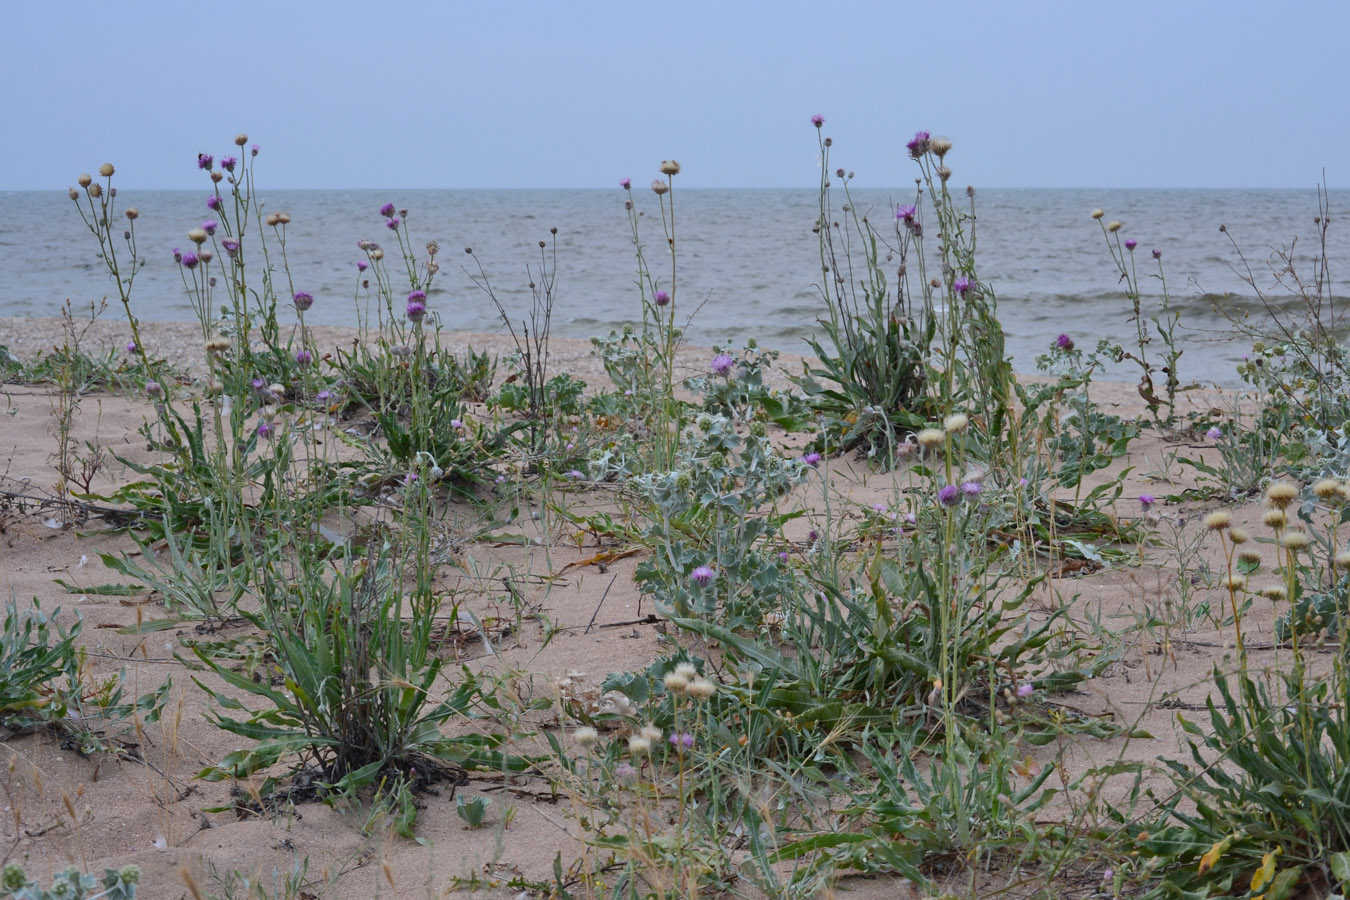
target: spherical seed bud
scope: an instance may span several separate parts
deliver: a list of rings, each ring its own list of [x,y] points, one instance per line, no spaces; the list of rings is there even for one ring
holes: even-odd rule
[[[1315,483],[1313,487],[1314,492],[1320,499],[1331,499],[1340,496],[1341,483],[1334,479],[1322,479]]]
[[[1118,220],[1114,220],[1106,226],[1108,232],[1118,232],[1124,225]]]
[[[135,207],[130,207],[125,210],[124,214],[127,219],[133,221],[139,217],[139,210]]]
[[[291,221],[291,217],[287,213],[283,212],[277,212],[277,218],[280,223],[285,224],[289,223]]]
[[[101,185],[97,183],[90,184],[87,189],[89,196],[98,199],[102,194],[102,190]]]
[[[599,736],[595,728],[587,726],[583,726],[576,729],[573,733],[573,740],[579,745],[583,747],[588,747],[596,742]]]
[[[1225,511],[1215,511],[1206,516],[1204,520],[1204,526],[1210,530],[1221,531],[1227,528],[1231,522],[1231,517],[1229,513]]]
[[[248,137],[245,133],[240,133],[235,136],[234,141],[235,145],[242,147],[248,142]]]
[[[1268,502],[1279,509],[1284,509],[1298,497],[1298,490],[1295,486],[1286,482],[1277,482],[1272,484],[1267,488],[1266,495]]]
[[[271,213],[266,216],[265,222],[268,226],[272,226],[274,227],[279,224],[280,220],[278,214],[274,213]]]
[[[663,160],[660,166],[660,170],[663,174],[670,175],[674,175],[679,173],[681,169],[680,165],[677,161],[671,160]]]
[[[1334,562],[1336,567],[1343,570],[1350,570],[1350,550],[1342,550],[1335,555]]]
[[[1250,535],[1245,529],[1238,527],[1232,527],[1229,532],[1229,540],[1236,545],[1245,543],[1250,539]]]
[[[93,179],[89,174],[85,173],[78,176],[77,183],[82,187],[89,187]]]
[[[1283,511],[1278,509],[1273,509],[1265,512],[1262,521],[1266,526],[1276,530],[1283,528],[1287,523],[1287,517]]]
[[[1280,541],[1281,546],[1287,549],[1297,552],[1306,548],[1310,545],[1311,540],[1307,533],[1300,530],[1295,530],[1291,529],[1284,534]]]
[[[100,166],[99,172],[102,177],[109,177],[113,175],[115,170],[113,165],[110,163],[105,163]]]
[[[917,436],[918,444],[925,449],[933,449],[942,445],[945,441],[946,433],[940,429],[931,428],[920,430]]]
[[[948,433],[956,433],[963,432],[968,427],[969,421],[967,416],[961,413],[957,413],[950,416],[945,419],[943,425],[944,431]]]
[[[1096,220],[1099,220],[1104,217],[1104,210],[1100,208],[1096,208],[1091,213],[1091,217]]]
[[[68,189],[68,195],[70,199],[75,200],[79,200],[79,193],[77,189],[72,187]]]
[[[187,234],[190,240],[199,245],[205,242],[208,236],[206,230],[199,228],[195,228],[190,230]]]

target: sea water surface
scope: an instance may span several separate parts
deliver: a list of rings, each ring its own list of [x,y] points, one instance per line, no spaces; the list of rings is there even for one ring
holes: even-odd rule
[[[1293,247],[1294,275],[1313,281],[1322,252],[1317,191],[1287,190],[987,189],[975,196],[978,277],[994,291],[1016,370],[1035,372],[1035,359],[1062,332],[1087,349],[1104,337],[1129,346],[1136,341],[1129,302],[1092,209],[1124,223],[1119,236],[1134,240],[1145,315],[1158,312],[1162,285],[1152,251],[1159,250],[1172,305],[1181,315],[1182,379],[1236,384],[1235,365],[1251,347],[1218,311],[1261,318],[1266,311],[1248,277],[1272,300],[1288,301],[1292,277],[1277,252]],[[358,239],[378,240],[395,257],[396,241],[378,210],[387,201],[403,209],[419,257],[427,240],[439,242],[441,264],[428,305],[450,330],[493,331],[503,328],[497,310],[466,272],[477,268],[463,250],[472,247],[514,322],[529,312],[531,282],[541,267],[539,241],[556,242],[557,282],[553,334],[584,339],[640,320],[636,257],[624,202],[631,195],[613,190],[259,190],[266,211],[286,211],[290,285],[317,298],[307,320],[332,325],[356,325],[361,299]],[[819,290],[818,195],[814,189],[677,189],[674,198],[680,317],[694,312],[687,334],[692,344],[744,343],[749,338],[785,351],[804,352],[826,310]],[[92,238],[64,189],[46,192],[0,192],[0,316],[52,316],[68,298],[79,308],[116,293]],[[118,210],[137,206],[138,273],[133,292],[133,310],[144,320],[188,320],[194,317],[172,249],[191,246],[185,233],[209,217],[205,192],[126,190],[117,197]],[[659,278],[669,280],[668,258],[657,198],[645,189],[633,191],[648,262]],[[855,190],[854,203],[887,230],[897,203],[912,202],[913,189]],[[1333,278],[1350,255],[1350,233],[1332,221],[1325,248]],[[1350,200],[1350,190],[1327,194],[1333,218]],[[279,296],[292,291],[274,254]],[[1338,307],[1350,294],[1333,281],[1331,292]],[[1138,371],[1123,366],[1113,376],[1133,381]],[[1163,349],[1156,336],[1147,349],[1152,356]],[[105,315],[121,316],[120,304]]]

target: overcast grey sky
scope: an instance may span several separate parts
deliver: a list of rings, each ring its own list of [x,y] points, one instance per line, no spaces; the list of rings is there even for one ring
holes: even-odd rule
[[[270,187],[610,187],[623,175],[645,184],[663,157],[681,161],[685,187],[808,187],[816,183],[817,139],[808,117],[820,112],[835,143],[833,163],[856,171],[860,185],[896,185],[909,180],[903,145],[919,127],[952,137],[955,181],[986,187],[1311,187],[1325,170],[1332,188],[1350,185],[1350,118],[1346,109],[1350,2],[1195,0],[1036,2],[937,0],[921,2],[542,2],[350,0],[190,3],[5,0],[0,62],[5,94],[0,189],[66,189],[79,173],[111,160],[125,187],[204,187],[194,162],[197,152],[226,153],[239,130],[263,146],[259,178]]]

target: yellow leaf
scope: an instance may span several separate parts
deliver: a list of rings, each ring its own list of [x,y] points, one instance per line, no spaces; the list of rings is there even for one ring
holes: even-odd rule
[[[1253,874],[1251,881],[1251,889],[1253,893],[1260,891],[1274,878],[1276,861],[1279,850],[1264,854],[1261,867]]]
[[[1238,835],[1234,834],[1226,837],[1220,841],[1214,843],[1210,849],[1202,857],[1197,870],[1197,874],[1203,874],[1212,868],[1237,839]]]

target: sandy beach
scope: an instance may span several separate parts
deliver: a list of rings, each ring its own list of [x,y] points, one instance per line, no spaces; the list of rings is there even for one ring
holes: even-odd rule
[[[21,610],[36,603],[69,626],[78,616],[89,675],[106,678],[123,672],[130,694],[173,679],[163,719],[124,735],[123,751],[82,755],[50,731],[7,737],[3,840],[9,859],[22,859],[30,871],[51,872],[72,863],[91,871],[137,863],[144,897],[185,897],[185,872],[208,894],[233,872],[270,882],[307,864],[305,897],[440,896],[459,885],[506,898],[552,878],[555,857],[564,869],[597,853],[585,845],[587,809],[546,762],[525,774],[467,772],[459,784],[441,783],[419,794],[415,842],[364,820],[361,804],[300,803],[268,814],[231,810],[242,788],[229,782],[205,782],[193,776],[240,746],[238,738],[209,724],[210,699],[193,678],[213,683],[211,673],[187,671],[184,647],[206,635],[189,624],[151,632],[136,628],[167,615],[158,595],[104,596],[93,589],[126,579],[103,565],[99,554],[138,554],[131,536],[111,532],[97,514],[77,515],[56,497],[54,412],[59,392],[51,385],[10,383],[1,393],[7,426],[0,434],[0,535],[4,589]],[[502,678],[521,703],[511,738],[521,753],[545,750],[544,733],[564,737],[574,726],[565,711],[601,702],[599,686],[611,672],[638,671],[682,645],[716,670],[719,649],[665,624],[641,596],[632,576],[648,551],[629,542],[598,539],[536,514],[523,545],[461,529],[436,584],[474,613],[487,635],[467,626],[441,649],[450,663]],[[1190,601],[1221,606],[1226,596],[1211,576],[1223,568],[1222,548],[1208,540],[1182,573],[1165,545],[1127,546],[1112,561],[1062,560],[1033,595],[1042,610],[1067,602],[1077,626],[1118,638],[1099,674],[1071,693],[1044,697],[1044,710],[1103,721],[1149,737],[1069,738],[1027,752],[1028,772],[1049,764],[1065,786],[1107,759],[1148,762],[1184,754],[1176,711],[1201,708],[1212,690],[1211,668],[1233,653],[1234,635],[1199,618],[1166,625],[1182,578],[1195,579]],[[1141,507],[1139,496],[1176,494],[1195,485],[1195,470],[1175,465],[1177,455],[1213,460],[1213,442],[1149,430],[1096,481],[1130,468],[1113,513],[1123,522],[1142,522],[1169,544],[1197,541],[1212,502]],[[796,499],[807,516],[786,526],[785,535],[804,553],[827,499],[843,522],[857,522],[910,486],[905,469],[885,474],[847,455],[828,461],[828,482],[798,489]],[[82,394],[69,439],[134,459],[147,457],[137,430],[150,410],[144,398],[101,389]],[[194,325],[145,324],[141,333],[148,352],[184,370],[203,372],[200,332]],[[61,344],[60,320],[0,320],[0,341],[22,360]],[[550,368],[603,387],[606,374],[585,342],[556,340],[550,349]],[[1273,606],[1257,603],[1243,624],[1254,665],[1272,655]],[[1099,408],[1132,420],[1144,411],[1132,385],[1097,384],[1092,395]],[[566,489],[569,509],[617,511],[614,485],[580,483]],[[125,344],[125,325],[102,320],[80,342],[86,354]],[[885,877],[850,881],[855,897],[908,896],[905,880]],[[490,797],[486,826],[470,829],[456,813],[456,794]],[[505,353],[513,348],[502,335],[445,334],[445,345]],[[1233,397],[1213,391],[1184,394],[1185,412],[1232,409]],[[90,488],[107,492],[133,475],[110,460]],[[711,351],[685,347],[679,360],[690,374],[706,370]],[[349,344],[355,333],[324,327],[313,334],[320,348]],[[1262,510],[1251,502],[1232,510],[1235,521],[1256,531]],[[252,627],[235,621],[209,637],[247,639]],[[508,589],[525,593],[515,622],[505,611]],[[452,503],[446,515],[452,532],[471,512]],[[1124,786],[1106,782],[1107,799]],[[841,552],[854,560],[865,546]]]

